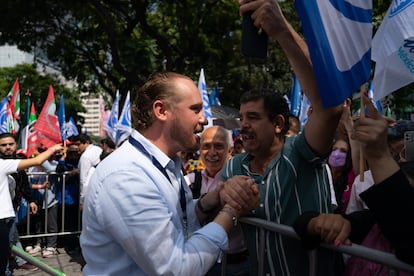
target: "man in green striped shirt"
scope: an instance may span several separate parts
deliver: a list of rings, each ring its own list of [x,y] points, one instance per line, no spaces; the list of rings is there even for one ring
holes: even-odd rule
[[[296,218],[305,211],[316,211],[322,213],[331,213],[331,201],[327,175],[323,165],[330,150],[342,109],[340,106],[328,109],[323,108],[313,71],[307,47],[304,41],[293,29],[284,17],[276,1],[247,1],[241,0],[240,14],[254,10],[252,17],[256,26],[262,28],[270,38],[277,40],[285,53],[301,85],[302,89],[312,104],[313,110],[302,134],[291,137],[285,136],[289,126],[289,109],[284,98],[273,91],[262,89],[251,90],[242,96],[240,102],[240,112],[241,134],[246,153],[237,155],[228,161],[222,172],[227,203],[237,207],[237,198],[243,197],[243,186],[231,177],[238,175],[251,176],[259,187],[261,200],[260,207],[253,211],[252,216],[274,222],[292,226]],[[265,236],[265,275],[309,275],[308,255],[297,240],[286,238],[278,234],[270,233]],[[247,226],[244,229],[253,269],[252,275],[257,275],[257,266],[259,234],[255,227]],[[319,262],[317,275],[334,275],[334,254],[320,251],[318,257]]]

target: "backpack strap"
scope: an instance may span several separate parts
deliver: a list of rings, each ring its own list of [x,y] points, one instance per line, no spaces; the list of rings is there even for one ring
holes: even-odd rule
[[[202,175],[201,171],[197,170],[195,172],[194,170],[195,177],[195,181],[190,186],[191,191],[192,189],[193,199],[197,199],[200,197],[200,193],[202,181]]]

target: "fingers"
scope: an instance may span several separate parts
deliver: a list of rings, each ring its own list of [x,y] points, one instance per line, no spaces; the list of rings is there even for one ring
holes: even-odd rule
[[[344,218],[340,215],[334,214],[320,214],[319,216],[311,220],[308,226],[308,233],[315,235],[319,235],[321,239],[328,243],[334,242],[335,246],[339,246],[341,244],[350,244],[348,238],[350,234],[351,228],[349,221]]]
[[[368,116],[373,119],[377,119],[381,116],[374,105],[371,99],[370,99],[365,95],[362,96],[363,103],[366,108],[368,111]],[[362,109],[361,112],[363,112]]]
[[[223,187],[220,192],[220,197],[224,202],[229,204],[234,208],[238,210],[251,208],[252,204],[256,205],[257,198],[259,197],[259,193],[258,189],[252,186],[256,186],[254,182],[250,177],[244,176],[235,176],[223,183]]]

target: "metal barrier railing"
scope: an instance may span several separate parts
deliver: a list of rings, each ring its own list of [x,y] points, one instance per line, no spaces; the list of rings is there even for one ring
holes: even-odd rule
[[[71,174],[70,172],[59,173],[53,172],[28,172],[29,182],[30,184],[34,177],[45,176],[45,181],[49,181],[50,175],[56,175],[62,178],[61,185],[61,197],[59,205],[61,206],[61,220],[59,224],[61,231],[54,233],[48,233],[47,225],[48,223],[48,210],[47,205],[48,199],[48,195],[47,191],[50,187],[46,187],[43,201],[46,202],[44,221],[44,232],[36,234],[31,233],[31,219],[29,207],[28,207],[26,215],[26,233],[19,233],[19,238],[24,239],[40,237],[56,236],[69,235],[76,235],[81,233],[81,219],[80,221],[81,212],[79,204],[79,196],[78,194],[77,207],[77,220],[76,231],[65,231],[65,214],[66,216],[65,192],[66,182],[67,176]],[[39,211],[44,206],[38,206]]]
[[[398,259],[392,254],[362,246],[353,243],[351,246],[343,245],[336,247],[330,244],[322,243],[321,246],[327,249],[367,259],[374,262],[387,266],[389,270],[389,275],[398,275],[397,271],[404,271],[414,273],[414,267]],[[271,222],[262,219],[245,217],[240,219],[241,223],[252,225],[259,228],[260,241],[258,250],[260,263],[259,261],[258,276],[264,275],[264,271],[265,233],[269,231],[276,232],[288,237],[300,239],[292,227]],[[317,254],[317,249],[310,251],[309,260],[310,267],[309,276],[316,276],[317,266],[316,268]]]
[[[355,244],[350,246],[342,245],[336,247],[330,244],[322,243],[320,246],[331,250],[367,259],[374,262],[387,266],[391,275],[398,275],[397,271],[404,271],[414,273],[414,267],[397,259],[393,254],[384,252]],[[39,237],[68,235],[73,235],[80,234],[81,230],[81,224],[80,217],[81,211],[78,204],[77,208],[78,212],[77,231],[65,231],[65,196],[64,194],[67,176],[71,172],[67,172],[59,174],[52,172],[48,173],[42,172],[28,172],[29,178],[36,176],[44,175],[48,181],[50,174],[58,175],[62,177],[62,197],[61,204],[62,208],[61,215],[61,231],[56,233],[48,233],[47,228],[47,221],[48,219],[47,208],[45,208],[45,226],[44,233],[34,234],[30,234],[30,215],[28,211],[27,216],[27,222],[26,233],[21,233],[20,239]],[[258,250],[259,254],[259,258],[258,276],[264,275],[264,266],[265,236],[267,231],[276,232],[291,238],[300,239],[292,227],[267,221],[262,219],[245,217],[240,219],[241,223],[249,224],[259,228],[260,241]],[[316,268],[317,254],[317,250],[313,250],[309,252],[309,261],[310,267],[309,276],[316,276],[317,266]],[[29,258],[32,257],[14,246],[12,249],[16,255],[17,255],[38,266],[35,260]],[[47,203],[47,193],[45,193],[45,200]],[[63,275],[61,274],[52,274],[55,275]]]

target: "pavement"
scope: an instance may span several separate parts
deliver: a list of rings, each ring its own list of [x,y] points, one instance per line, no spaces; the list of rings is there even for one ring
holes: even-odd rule
[[[78,276],[83,275],[82,269],[84,262],[79,249],[77,250],[67,251],[63,248],[58,248],[58,254],[52,256],[48,258],[44,258],[40,256],[36,257],[40,261],[61,272],[67,276]],[[37,276],[52,275],[40,269],[36,271],[29,271],[22,269],[17,269],[15,268],[13,272],[14,276],[26,275]]]

